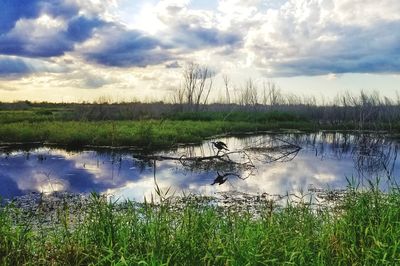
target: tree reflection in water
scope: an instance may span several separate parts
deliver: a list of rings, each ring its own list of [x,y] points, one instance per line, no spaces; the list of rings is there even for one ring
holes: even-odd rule
[[[334,132],[322,132],[313,134],[275,134],[243,139],[240,146],[236,146],[234,150],[211,154],[204,145],[199,148],[194,146],[183,148],[184,152],[178,156],[155,155],[147,156],[138,156],[144,160],[174,160],[187,171],[201,171],[214,172],[215,178],[211,185],[222,185],[232,178],[238,178],[243,180],[256,175],[257,166],[278,162],[283,163],[293,161],[302,149],[314,149],[315,157],[324,160],[332,157],[340,160],[348,158],[354,161],[354,167],[357,173],[356,182],[363,186],[365,180],[373,180],[378,177],[385,178],[392,185],[397,185],[396,178],[393,178],[398,152],[398,143],[386,135],[377,133],[370,133],[350,134]]]
[[[5,146],[0,147],[0,179],[2,183],[0,193],[8,197],[24,194],[32,191],[63,190],[76,193],[86,193],[92,191],[128,195],[127,197],[137,198],[149,191],[154,191],[152,179],[153,169],[157,168],[157,178],[162,187],[172,187],[178,191],[192,191],[196,193],[211,193],[232,190],[236,190],[248,193],[284,193],[288,191],[298,191],[312,184],[317,188],[335,187],[344,188],[348,185],[346,178],[362,185],[368,185],[368,181],[379,178],[386,183],[397,185],[398,173],[400,166],[397,157],[399,142],[388,135],[375,133],[350,133],[321,132],[317,133],[296,133],[266,134],[254,136],[220,138],[228,145],[229,151],[217,153],[212,147],[211,140],[207,140],[200,145],[188,145],[150,155],[137,155],[137,150],[117,150],[119,149],[71,151],[65,148]]]
[[[242,147],[237,147],[232,151],[221,150],[211,155],[206,154],[202,146],[200,150],[200,155],[198,155],[193,147],[188,147],[185,153],[179,156],[153,155],[137,155],[134,157],[149,161],[158,161],[169,160],[178,162],[183,168],[189,171],[215,171],[216,177],[211,185],[217,184],[222,185],[230,178],[238,178],[244,180],[253,175],[256,169],[255,160],[263,164],[267,164],[275,162],[288,162],[294,159],[302,148],[288,140],[281,139],[276,136],[268,139],[262,138],[256,139]],[[154,169],[157,164],[154,163]]]

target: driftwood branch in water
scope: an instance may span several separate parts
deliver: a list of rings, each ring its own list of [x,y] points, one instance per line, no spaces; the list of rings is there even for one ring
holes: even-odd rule
[[[154,160],[161,161],[165,160],[180,161],[180,162],[185,161],[202,162],[204,161],[208,161],[219,160],[228,163],[241,165],[244,163],[240,163],[230,160],[228,155],[232,154],[236,154],[243,153],[248,156],[245,152],[241,151],[233,151],[229,152],[226,152],[226,153],[208,156],[200,156],[188,157],[184,155],[178,157],[159,155],[134,155],[135,158],[149,160]]]
[[[292,160],[297,154],[302,147],[281,139],[273,138],[285,144],[281,145],[275,146],[255,145],[250,147],[245,147],[240,150],[230,151],[207,156],[188,156],[184,155],[177,157],[178,156],[156,155],[139,155],[141,154],[134,155],[134,158],[145,160],[160,161],[168,160],[172,161],[176,161],[186,167],[191,167],[201,165],[207,165],[207,168],[216,162],[221,162],[228,166],[234,166],[238,171],[247,170],[255,169],[255,164],[253,163],[253,159],[259,160],[256,157],[252,158],[253,155],[262,154],[268,159],[260,160],[264,163],[270,163],[283,160],[289,158],[287,161]],[[217,183],[221,183],[224,179],[226,177],[234,175],[241,178],[239,174],[230,172],[229,174],[218,174]],[[230,158],[230,155],[240,156],[243,160],[237,161]],[[269,154],[277,152],[280,151],[279,155],[274,157]]]
[[[166,160],[179,162],[183,167],[187,167],[191,169],[195,169],[197,168],[207,170],[211,169],[216,170],[217,175],[211,185],[219,184],[220,185],[224,184],[230,177],[235,177],[244,180],[251,176],[256,168],[256,167],[252,160],[257,160],[265,164],[280,161],[289,161],[296,157],[296,156],[301,149],[301,147],[289,142],[275,137],[273,140],[277,140],[282,143],[279,145],[268,145],[264,142],[258,145],[255,143],[249,147],[244,147],[240,150],[229,151],[207,156],[191,156],[184,155],[180,156],[154,155],[143,155],[137,154],[133,156],[135,158],[148,161],[154,161],[154,168],[156,168],[156,161],[162,161]],[[230,155],[236,155],[232,158],[242,158],[237,161],[230,158]],[[257,155],[265,156],[263,160],[258,159]]]

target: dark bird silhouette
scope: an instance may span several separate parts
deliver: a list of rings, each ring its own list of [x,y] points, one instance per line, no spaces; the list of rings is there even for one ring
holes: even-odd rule
[[[213,185],[219,183],[217,184],[221,185],[227,181],[228,177],[231,174],[227,173],[229,174],[225,174],[221,175],[218,171],[217,173],[217,177],[213,180],[215,181],[210,185]]]
[[[220,141],[215,141],[217,142],[210,142],[212,143],[214,147],[218,149],[218,152],[222,150],[230,151],[228,150],[230,149],[228,149],[226,144],[224,142]]]

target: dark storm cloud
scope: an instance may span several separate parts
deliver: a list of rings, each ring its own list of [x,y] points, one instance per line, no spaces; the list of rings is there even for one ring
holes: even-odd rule
[[[1,58],[0,61],[0,77],[2,76],[15,75],[27,74],[32,72],[32,70],[23,60],[19,59]]]
[[[79,9],[76,5],[68,3],[62,0],[39,0],[3,0],[0,4],[0,8],[2,11],[2,16],[0,16],[0,54],[30,57],[50,57],[63,55],[65,52],[73,50],[75,44],[87,40],[92,34],[94,29],[102,26],[106,23],[99,19],[82,16],[78,16]],[[25,19],[34,19],[39,17],[44,13],[54,18],[61,17],[63,21],[67,24],[67,29],[51,29],[41,28],[31,23],[26,23],[25,28],[14,31],[18,20]]]
[[[0,17],[0,34],[6,33],[12,29],[17,21],[22,18],[33,18],[38,16],[40,9],[39,5],[40,1],[30,0],[2,0],[0,3],[1,16]]]
[[[238,35],[226,32],[222,32],[216,29],[199,27],[192,27],[183,24],[176,28],[171,32],[160,38],[147,35],[143,32],[135,30],[126,29],[116,24],[112,25],[108,23],[108,27],[99,33],[100,39],[100,44],[85,53],[87,59],[106,66],[129,67],[134,66],[141,67],[145,67],[149,65],[154,65],[177,59],[178,56],[171,51],[174,50],[179,50],[181,55],[191,51],[224,46],[234,46],[240,43],[241,39]]]
[[[52,34],[51,38],[36,38],[30,39],[21,35],[15,36],[4,36],[0,37],[0,54],[7,55],[11,55],[31,57],[47,57],[58,56],[62,55],[67,51],[72,50],[74,46],[74,42],[66,37],[66,35],[62,33],[59,34],[53,35]]]
[[[2,10],[6,10],[6,15],[0,19],[0,23],[2,31],[0,35],[0,54],[34,58],[42,58],[60,56],[66,52],[74,50],[76,44],[83,42],[92,36],[95,29],[107,28],[99,34],[102,42],[96,47],[84,53],[87,59],[102,65],[123,67],[136,66],[142,67],[161,63],[171,58],[165,48],[157,38],[147,36],[139,31],[129,30],[118,24],[107,22],[97,18],[91,18],[78,15],[79,11],[78,7],[61,0],[52,1],[46,0],[24,1],[26,0],[14,1],[6,0],[1,3]],[[61,17],[67,27],[50,29],[29,23],[20,26],[16,29],[17,21],[21,19],[34,19],[43,14],[47,14],[53,18]],[[23,61],[7,59],[0,63],[5,67],[0,74],[16,73],[18,74],[31,73],[32,69]]]
[[[229,47],[235,46],[241,41],[241,37],[233,33],[220,31],[215,28],[208,28],[196,23],[182,22],[176,22],[164,36],[150,36],[143,32],[136,30],[130,30],[119,24],[111,22],[106,22],[98,18],[86,17],[79,13],[79,7],[76,3],[63,0],[4,0],[0,5],[5,15],[0,18],[0,55],[36,58],[43,58],[61,56],[67,52],[75,49],[76,45],[90,39],[96,30],[96,38],[100,40],[98,44],[87,49],[76,51],[84,56],[89,61],[106,66],[125,67],[135,66],[140,67],[159,64],[178,59],[177,53],[184,54],[192,51],[224,46]],[[8,60],[6,69],[3,70],[4,74],[9,72],[21,74],[33,72],[31,68],[22,61],[12,61]],[[48,27],[25,19],[36,19],[45,14],[65,24],[59,27],[52,25]],[[175,54],[171,52],[174,48]]]
[[[106,23],[101,20],[94,18],[95,19],[90,19],[83,16],[81,16],[73,19],[69,22],[67,31],[66,32],[66,38],[67,38],[72,41],[81,42],[85,40],[92,35],[93,30],[106,24]]]
[[[58,16],[68,18],[78,15],[80,8],[77,4],[72,1],[58,0],[40,0],[40,1],[39,5],[42,12],[50,14],[57,17]]]
[[[66,72],[68,68],[58,66],[58,65],[41,60],[33,59],[26,59],[7,57],[0,57],[0,78],[15,77],[32,74],[33,73],[44,72],[57,73]]]
[[[35,18],[39,16],[41,12],[44,12],[56,16],[70,17],[79,13],[79,9],[76,5],[67,3],[62,0],[2,0],[0,3],[1,16],[0,17],[0,34],[9,32],[15,25],[19,19],[28,19]]]
[[[99,46],[91,48],[91,50],[85,53],[87,59],[106,66],[129,67],[133,66],[144,67],[148,65],[153,65],[165,62],[171,58],[168,51],[168,47],[164,45],[157,39],[153,37],[145,35],[141,32],[133,30],[127,30],[114,26],[106,30],[106,32],[102,32],[102,40]]]
[[[193,49],[199,49],[216,47],[225,46],[234,46],[240,43],[242,39],[240,35],[233,33],[228,32],[224,32],[214,28],[206,28],[199,26],[194,27],[186,24],[183,24],[173,29],[175,35],[173,39],[174,43],[179,46],[184,46]]]
[[[350,73],[400,73],[400,55],[365,55],[363,57],[351,60],[345,57],[340,58],[314,58],[313,60],[309,59],[297,59],[292,61],[294,62],[282,63],[276,66],[276,74],[280,76],[294,76],[305,75],[310,76],[319,75],[323,75],[331,73],[339,74]]]

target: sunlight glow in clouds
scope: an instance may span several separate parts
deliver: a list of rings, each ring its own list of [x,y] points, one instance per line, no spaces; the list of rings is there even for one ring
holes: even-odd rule
[[[192,61],[206,64],[218,72],[215,78],[216,90],[222,88],[221,74],[229,74],[236,87],[241,87],[249,77],[259,81],[273,79],[286,91],[295,93],[332,96],[346,89],[354,91],[374,89],[388,95],[394,95],[400,80],[400,2],[396,0],[224,0],[217,1],[185,0],[136,1],[124,0],[101,1],[94,0],[1,0],[0,5],[0,101],[25,100],[40,100],[59,101],[67,99],[71,101],[93,100],[103,95],[111,96],[120,100],[142,99],[165,100],[172,89],[179,87],[179,74],[185,64]]]

